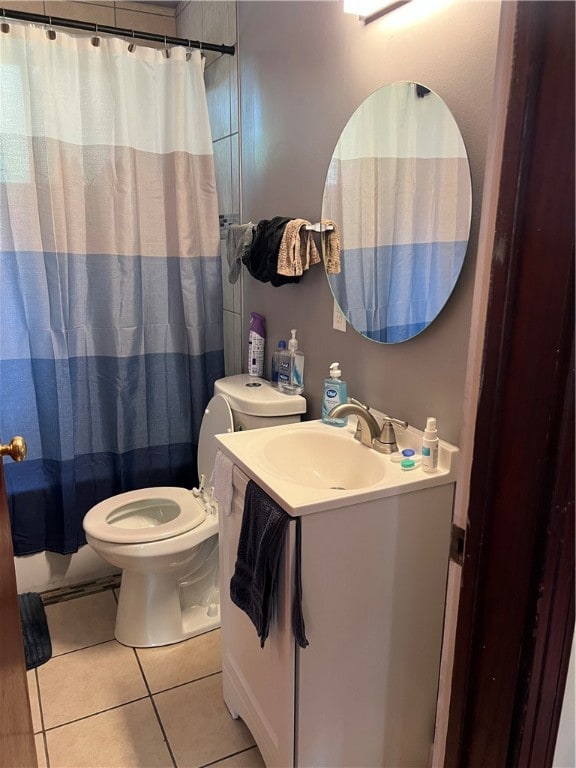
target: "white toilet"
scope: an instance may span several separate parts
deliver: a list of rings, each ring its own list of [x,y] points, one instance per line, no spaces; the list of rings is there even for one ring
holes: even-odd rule
[[[218,508],[209,485],[217,449],[214,435],[233,431],[297,422],[306,409],[305,398],[281,394],[265,380],[242,374],[215,381],[214,394],[205,411],[199,435],[198,462],[199,488],[155,487],[120,494],[99,503],[89,510],[83,521],[87,541],[104,560],[122,569],[122,579],[114,634],[118,641],[131,647],[151,647],[175,643],[217,627],[220,623],[220,602],[218,584]]]

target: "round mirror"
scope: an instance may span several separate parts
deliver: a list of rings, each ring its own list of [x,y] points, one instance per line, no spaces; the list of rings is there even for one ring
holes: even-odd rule
[[[461,271],[469,238],[472,199],[469,163],[460,131],[451,113],[441,98],[424,86],[408,81],[384,86],[370,95],[352,116],[343,130],[330,162],[323,195],[322,218],[335,221],[340,235],[340,266],[327,266],[327,275],[335,299],[348,322],[363,336],[382,343],[395,343],[407,340],[422,332],[436,317],[447,302]]]

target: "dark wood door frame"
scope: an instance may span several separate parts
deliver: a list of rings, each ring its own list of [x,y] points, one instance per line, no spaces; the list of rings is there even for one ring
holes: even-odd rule
[[[24,649],[18,600],[9,512],[6,496],[2,458],[0,458],[0,653],[0,767],[5,768],[31,768],[37,765],[32,719],[28,693]]]
[[[445,766],[460,768],[515,766],[544,768],[552,763],[574,625],[574,2],[518,2],[512,81],[506,125],[480,391],[471,475],[466,548],[457,629]]]

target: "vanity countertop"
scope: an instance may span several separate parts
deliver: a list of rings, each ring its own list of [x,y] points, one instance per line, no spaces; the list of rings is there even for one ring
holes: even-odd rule
[[[439,440],[439,468],[433,473],[425,473],[420,466],[406,471],[388,455],[381,454],[359,443],[354,437],[356,417],[349,417],[347,427],[338,428],[325,424],[320,420],[216,435],[218,448],[225,454],[292,516],[302,516],[330,509],[352,505],[455,482],[459,449],[445,441]],[[414,448],[419,454],[422,441],[422,432],[410,426],[396,432],[399,449]],[[279,459],[277,453],[280,446],[287,453]],[[299,474],[299,462],[304,470]],[[298,447],[307,447],[304,453]],[[315,451],[309,450],[313,444]]]

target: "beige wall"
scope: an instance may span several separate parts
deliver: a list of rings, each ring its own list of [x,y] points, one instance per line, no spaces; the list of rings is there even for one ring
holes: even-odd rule
[[[470,246],[460,280],[445,309],[429,328],[413,339],[398,345],[381,345],[364,339],[349,327],[345,334],[332,329],[333,300],[321,266],[311,269],[300,284],[274,288],[244,274],[244,338],[247,334],[247,316],[252,309],[267,317],[268,359],[277,339],[288,337],[290,327],[298,328],[301,347],[306,355],[305,390],[311,418],[320,416],[322,381],[332,361],[339,360],[350,394],[374,407],[423,428],[427,415],[437,416],[441,436],[458,445],[460,437],[482,185],[492,96],[500,3],[464,0],[408,5],[367,26],[343,12],[341,1],[287,2],[242,0],[238,5],[238,24],[242,152],[242,208],[244,221],[256,221],[278,215],[319,220],[325,175],[338,135],[355,109],[373,90],[391,81],[412,80],[425,84],[443,98],[459,124],[470,159],[474,200]],[[414,13],[425,5],[425,15]]]

